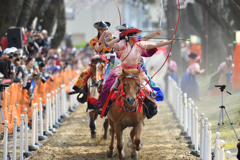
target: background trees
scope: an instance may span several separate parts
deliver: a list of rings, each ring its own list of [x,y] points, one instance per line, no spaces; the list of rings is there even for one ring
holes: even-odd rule
[[[62,39],[64,35],[65,31],[65,7],[64,0],[1,0],[0,5],[0,37],[4,36],[6,31],[8,27],[12,26],[21,27],[26,27],[32,25],[34,19],[37,18],[36,27],[37,25],[36,31],[37,30],[45,29],[47,30],[49,35],[51,35],[54,27],[55,22],[57,24],[56,31],[54,34],[53,39],[53,43],[51,47],[55,48],[58,46]],[[39,28],[38,26],[40,25],[43,27]]]

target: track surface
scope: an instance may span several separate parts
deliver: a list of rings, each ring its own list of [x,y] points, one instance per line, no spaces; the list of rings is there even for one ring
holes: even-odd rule
[[[107,159],[106,152],[108,148],[110,142],[110,138],[109,134],[107,140],[102,140],[103,130],[103,119],[98,117],[97,122],[97,138],[91,138],[90,134],[90,130],[88,126],[88,122],[86,116],[86,105],[80,105],[72,114],[68,116],[62,124],[61,128],[58,129],[58,132],[51,136],[46,140],[41,143],[45,144],[38,150],[32,153],[35,154],[27,159],[32,160],[50,160],[54,159],[58,160],[62,159],[67,160],[100,160]],[[180,129],[176,127],[179,123],[174,119],[173,113],[165,101],[160,103],[159,104],[159,111],[157,115],[153,118],[149,120],[145,119],[145,124],[141,135],[141,139],[143,144],[143,148],[138,152],[138,159],[143,160],[151,159],[149,160],[181,159],[188,160],[192,159],[196,159],[196,157],[189,155],[190,150],[187,147],[186,139],[184,141],[180,135],[179,137]],[[126,144],[124,149],[126,154],[126,159],[131,159],[130,154],[131,150]],[[126,128],[124,132],[125,145],[128,141],[128,136],[130,132],[130,128]],[[118,159],[117,154],[117,149],[112,159]],[[116,142],[115,144],[115,149],[116,149]]]

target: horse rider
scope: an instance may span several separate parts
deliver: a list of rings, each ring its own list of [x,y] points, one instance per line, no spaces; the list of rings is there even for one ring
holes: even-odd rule
[[[123,69],[127,70],[128,69],[136,69],[141,67],[141,62],[142,56],[146,57],[150,57],[156,52],[156,48],[171,44],[172,44],[176,41],[172,40],[165,42],[161,42],[149,43],[145,41],[157,35],[162,33],[159,31],[151,34],[151,36],[146,36],[141,39],[144,41],[138,41],[134,38],[128,36],[135,36],[139,33],[141,33],[140,29],[120,26],[116,28],[121,28],[120,32],[120,36],[110,41],[110,42],[106,44],[114,49],[118,50],[117,56],[122,62],[122,63],[113,68],[104,85],[103,90],[101,93],[97,103],[97,107],[102,108],[106,100],[107,96],[110,92],[110,90],[114,84],[118,86],[118,81],[117,76],[121,74]],[[141,84],[146,88],[145,93],[146,97],[144,101],[146,105],[146,115],[148,119],[152,118],[153,116],[157,114],[156,94],[162,94],[162,101],[163,99],[163,95],[160,89],[157,91],[153,89],[149,83],[149,78],[143,69],[141,73],[142,80]],[[111,101],[108,103],[111,104]],[[104,115],[106,115],[106,111],[105,113]]]
[[[100,43],[100,39],[106,38],[101,35],[109,28],[111,24],[108,22],[101,21],[99,22],[95,22],[93,26],[97,29],[98,33],[94,38],[90,40],[90,45],[92,49],[94,49],[96,54],[98,54],[102,55],[106,57],[109,63],[108,63],[104,78],[106,79],[108,73],[109,76],[110,69],[114,67],[115,59],[114,50],[110,47],[105,46],[105,44],[104,43]],[[87,99],[86,98],[88,94],[85,87],[89,78],[91,75],[91,68],[89,65],[80,75],[78,78],[78,79],[74,85],[73,88],[76,92],[82,93],[84,95],[80,98],[77,99],[83,103],[86,102]],[[109,35],[107,37],[109,41],[116,38],[116,36],[107,34]]]

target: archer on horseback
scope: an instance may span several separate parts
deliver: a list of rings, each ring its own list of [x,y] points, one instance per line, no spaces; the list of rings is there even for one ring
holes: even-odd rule
[[[90,40],[90,46],[95,50],[95,54],[98,54],[106,57],[109,63],[108,64],[106,68],[105,74],[104,78],[106,79],[109,74],[109,70],[114,67],[115,60],[114,51],[111,47],[107,47],[103,44],[105,43],[100,43],[100,40],[104,38],[103,36],[103,32],[107,30],[110,26],[111,24],[108,22],[101,21],[99,22],[94,23],[93,27],[97,28],[98,34],[94,38]],[[78,79],[74,85],[73,88],[77,93],[83,94],[83,96],[78,98],[78,101],[82,102],[80,103],[85,103],[87,100],[88,93],[86,85],[89,78],[90,78],[91,74],[91,66],[89,65],[86,69],[86,70],[81,73]],[[113,36],[112,34],[107,36],[109,41],[117,37]],[[103,78],[103,85],[104,83],[105,82]]]
[[[151,57],[157,50],[156,48],[171,44],[172,44],[176,41],[172,40],[165,42],[160,42],[150,43],[143,41],[138,41],[133,38],[129,38],[129,36],[134,36],[142,31],[135,28],[131,28],[127,27],[119,26],[119,31],[121,32],[119,37],[114,39],[107,44],[114,49],[118,50],[117,56],[122,62],[122,63],[113,68],[104,86],[103,90],[100,95],[97,103],[97,107],[103,108],[102,107],[108,96],[112,87],[112,86],[119,85],[118,83],[117,76],[121,74],[123,69],[127,70],[130,69],[136,69],[142,66],[144,69],[144,65],[142,57]],[[152,90],[151,80],[149,83],[149,78],[145,72],[143,72],[147,70],[141,70],[141,79],[142,79],[141,83],[144,88],[144,90],[146,97],[143,103],[147,105],[146,113],[148,120],[158,113],[157,112],[156,95],[159,95],[160,97],[157,101],[165,99],[159,87]],[[161,34],[160,30],[158,33],[154,33],[151,37]],[[147,40],[150,38],[141,38]],[[108,103],[111,104],[111,101]],[[106,111],[105,113],[104,115],[106,115]],[[151,36],[146,36],[149,37]]]

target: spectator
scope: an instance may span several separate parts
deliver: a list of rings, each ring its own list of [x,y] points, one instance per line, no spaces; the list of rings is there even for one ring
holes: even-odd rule
[[[14,52],[13,57],[14,57],[13,60],[13,64],[16,75],[14,81],[15,82],[20,82],[24,77],[25,76],[24,71],[21,65],[21,62],[22,58],[20,54],[17,50],[16,48],[14,49],[17,51]]]
[[[13,52],[11,48],[6,48],[3,53],[2,58],[1,56],[1,60],[6,62],[7,64],[7,78],[9,78],[13,80],[14,79],[14,75],[15,75],[14,69],[12,61],[13,57]]]
[[[47,68],[47,72],[53,75],[55,73],[60,71],[61,69],[61,67],[60,66],[56,64],[58,58],[56,54],[55,54],[51,56],[50,59],[50,63]]]
[[[183,93],[187,93],[187,96],[190,98],[198,100],[200,99],[199,92],[199,88],[198,84],[196,80],[196,76],[205,72],[205,69],[200,70],[201,57],[194,53],[192,53],[188,56],[192,59],[193,59],[193,64],[190,65],[185,72],[182,78],[181,85],[182,91]]]
[[[48,33],[47,30],[42,30],[43,39],[44,45],[45,46],[50,46],[51,44],[51,37],[48,37]]]
[[[169,96],[168,95],[168,76],[170,76],[178,85],[178,78],[176,74],[177,70],[177,66],[176,62],[172,60],[172,54],[171,51],[168,59],[168,65],[167,72],[164,78],[165,84],[165,97]]]
[[[71,38],[72,34],[70,33],[68,33],[66,40],[66,47],[68,48],[72,48],[73,47]]]
[[[219,65],[218,70],[218,72],[222,73],[221,74],[219,78],[219,82],[217,83],[221,84],[225,84],[229,83],[232,84],[232,77],[234,64],[232,62],[232,57],[230,56],[225,59],[227,60],[223,62]]]

